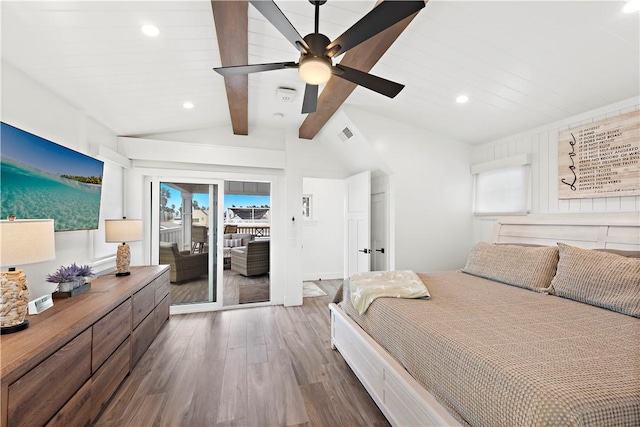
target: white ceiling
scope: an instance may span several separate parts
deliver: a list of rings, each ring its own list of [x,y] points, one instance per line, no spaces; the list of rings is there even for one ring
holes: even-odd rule
[[[394,100],[358,87],[345,103],[471,143],[479,143],[542,125],[638,95],[640,91],[640,14],[622,15],[623,1],[560,1],[430,1],[371,72],[407,86]],[[222,126],[231,128],[223,78],[211,70],[220,64],[210,1],[51,1],[2,1],[2,58],[121,135],[139,135]],[[282,70],[249,75],[249,132],[259,127],[298,127],[304,118],[300,113],[304,87],[295,70]],[[249,6],[249,63],[297,61],[297,51],[253,7]],[[320,31],[332,40],[367,13],[375,1],[329,0],[320,10]],[[313,8],[307,0],[275,1],[303,36],[313,30]],[[298,94],[293,103],[284,103],[275,96],[279,85],[297,89]],[[160,27],[160,35],[153,39],[141,34],[139,26],[149,22]],[[456,104],[455,97],[463,92],[471,98],[466,105]],[[181,108],[187,99],[196,105],[191,111]]]

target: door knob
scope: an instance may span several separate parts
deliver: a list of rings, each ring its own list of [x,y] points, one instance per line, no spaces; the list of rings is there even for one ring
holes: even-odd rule
[[[379,249],[377,249],[374,251],[382,253],[383,254],[385,253],[385,249],[383,248]]]
[[[369,253],[369,250],[366,248],[362,250],[357,250],[360,252],[362,252],[366,254]]]

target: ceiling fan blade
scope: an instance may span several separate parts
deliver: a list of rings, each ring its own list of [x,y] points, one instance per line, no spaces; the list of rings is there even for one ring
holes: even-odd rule
[[[405,86],[401,84],[355,69],[339,64],[332,68],[332,73],[337,76],[391,98],[394,98]]]
[[[391,26],[424,8],[425,4],[425,0],[413,1],[404,1],[386,0],[375,7],[366,15],[327,46],[326,51],[330,57],[335,57],[342,54],[361,43],[383,31]]]
[[[305,90],[302,109],[303,114],[316,112],[317,107],[318,89],[318,85],[313,85],[307,84]]]
[[[307,53],[310,48],[276,4],[271,0],[249,0],[252,5],[282,34],[300,51],[303,53]]]
[[[258,72],[266,71],[283,69],[288,68],[296,68],[297,64],[294,62],[284,62],[280,63],[269,63],[265,64],[243,65],[222,67],[214,68],[215,71],[224,76],[247,74]]]

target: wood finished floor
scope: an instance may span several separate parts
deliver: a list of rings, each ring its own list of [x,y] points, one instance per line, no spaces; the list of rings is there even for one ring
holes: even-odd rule
[[[302,307],[271,306],[172,316],[96,422],[98,426],[389,426],[387,421],[337,351],[330,349],[330,325],[328,307],[340,281],[315,281],[328,295],[323,297],[305,298]]]

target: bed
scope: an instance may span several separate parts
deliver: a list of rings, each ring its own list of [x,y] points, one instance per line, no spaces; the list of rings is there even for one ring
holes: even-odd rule
[[[495,229],[493,242],[505,244],[474,247],[465,268],[475,274],[455,271],[419,275],[431,294],[430,300],[383,298],[374,301],[363,316],[350,304],[348,280],[345,284],[343,302],[330,305],[332,325],[332,347],[337,348],[392,425],[569,425],[582,426],[605,425],[640,425],[640,321],[637,295],[627,294],[640,286],[640,274],[636,273],[637,261],[593,249],[630,252],[640,250],[640,227],[638,214],[529,217],[500,220]],[[613,272],[605,271],[602,281],[619,283],[618,273],[630,266],[625,297],[600,301],[588,293],[571,294],[576,283],[586,283],[613,265]],[[510,270],[499,272],[504,250],[522,253],[517,265],[524,265],[523,271]],[[557,264],[535,269],[530,266],[545,264],[551,250],[558,250]],[[493,268],[484,268],[495,251],[500,255]],[[545,279],[555,284],[552,291],[544,283]],[[585,265],[576,274],[575,263]],[[479,250],[489,250],[489,258]],[[499,278],[491,277],[497,268]],[[473,254],[483,255],[474,261]]]

